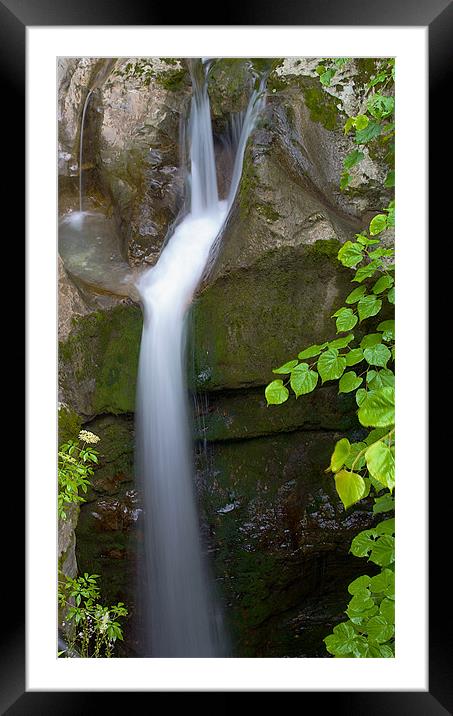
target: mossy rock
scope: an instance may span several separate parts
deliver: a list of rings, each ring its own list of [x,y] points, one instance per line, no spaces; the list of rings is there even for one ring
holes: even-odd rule
[[[340,244],[336,239],[295,246],[281,247],[267,253],[252,265],[221,277],[203,291],[193,305],[190,325],[191,345],[189,351],[193,378],[192,385],[202,390],[234,389],[267,384],[273,377],[271,370],[293,357],[306,346],[332,338],[335,328],[331,317],[350,287],[350,274],[338,264],[336,257]]]
[[[325,614],[326,619],[339,618],[347,601],[346,585],[357,560],[347,556],[351,540],[357,532],[371,525],[373,518],[368,503],[353,511],[345,511],[338,498],[332,476],[325,473],[334,444],[345,433],[296,431],[289,433],[248,440],[210,444],[204,469],[202,501],[214,544],[215,572],[221,584],[225,602],[225,616],[232,633],[236,656],[287,656],[285,649],[293,655],[314,655],[315,646],[303,640],[296,641],[297,630],[290,629],[290,639],[285,637],[285,619],[290,612],[295,616],[302,612],[308,599],[324,599],[338,588],[343,598],[340,610]],[[203,461],[200,457],[200,473],[203,474]]]
[[[85,418],[104,413],[116,414],[133,412],[135,408],[135,392],[142,324],[142,315],[139,307],[131,304],[121,304],[109,310],[93,312],[73,319],[73,327],[66,341],[60,343],[59,350],[60,384],[65,402]]]
[[[70,440],[76,440],[82,426],[82,418],[77,413],[67,406],[61,403],[58,410],[58,444],[60,445],[69,441]]]
[[[195,403],[194,437],[199,440],[217,441],[246,439],[275,433],[292,431],[297,429],[314,430],[348,430],[355,426],[357,420],[355,415],[357,408],[353,394],[338,394],[338,388],[334,384],[319,388],[311,393],[296,399],[294,395],[283,405],[275,406],[267,406],[263,387],[255,389],[207,393]],[[275,377],[270,372],[269,381]]]

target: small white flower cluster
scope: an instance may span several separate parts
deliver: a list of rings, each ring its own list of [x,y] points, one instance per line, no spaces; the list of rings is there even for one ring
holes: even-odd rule
[[[95,444],[99,442],[100,438],[100,437],[89,431],[85,430],[81,430],[78,435],[79,439],[87,443]]]

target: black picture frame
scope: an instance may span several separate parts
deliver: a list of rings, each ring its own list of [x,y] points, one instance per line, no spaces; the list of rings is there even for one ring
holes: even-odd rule
[[[424,26],[429,28],[430,197],[432,204],[429,229],[432,236],[437,235],[440,208],[449,206],[449,182],[436,181],[439,155],[448,168],[449,139],[443,141],[438,121],[445,111],[446,91],[453,64],[453,4],[449,0],[310,0],[296,4],[291,0],[282,0],[275,4],[265,0],[256,1],[238,6],[226,3],[216,9],[216,15],[198,13],[197,20],[209,18],[211,25],[237,25]],[[17,217],[24,216],[25,178],[25,142],[25,74],[26,26],[109,25],[168,25],[175,17],[175,6],[164,3],[112,0],[72,0],[66,2],[51,0],[0,0],[0,43],[2,82],[5,104],[2,113],[4,145],[5,167],[8,180],[5,207]],[[429,660],[429,692],[299,692],[296,698],[302,698],[302,708],[306,705],[308,697],[314,697],[318,709],[322,706],[347,714],[432,716],[453,712],[453,686],[449,671],[451,648],[447,634],[449,597],[442,599],[443,609],[435,607],[440,595],[446,593],[442,571],[436,568],[435,554],[444,553],[448,543],[449,503],[438,496],[439,481],[449,476],[436,472],[430,489]],[[16,517],[14,544],[10,540],[11,526],[3,541],[3,580],[9,587],[2,596],[9,600],[1,621],[0,712],[15,716],[22,714],[86,714],[106,708],[106,692],[29,692],[25,690],[25,589],[24,566],[25,544],[19,540],[26,511],[18,509]],[[177,6],[178,26],[208,23],[194,23],[193,5]],[[25,505],[25,482],[16,477],[14,487],[14,504]],[[115,709],[130,708],[131,694],[114,693]],[[23,331],[18,328],[14,352],[16,366],[21,367],[20,348]],[[18,266],[21,247],[17,235],[20,224],[16,222],[14,256]],[[216,702],[224,711],[229,706],[232,694],[226,693]],[[155,692],[142,693],[149,703],[154,704]],[[417,111],[416,82],[414,77],[414,111]],[[21,420],[20,397],[15,396],[19,406],[17,420]],[[442,427],[436,426],[436,436],[442,438]],[[25,266],[25,242],[22,242],[23,262]],[[420,424],[423,431],[426,417],[421,416]],[[14,167],[17,175],[10,182]],[[12,320],[17,329],[17,315]],[[16,458],[15,473],[20,462]],[[18,386],[23,383],[18,375]]]

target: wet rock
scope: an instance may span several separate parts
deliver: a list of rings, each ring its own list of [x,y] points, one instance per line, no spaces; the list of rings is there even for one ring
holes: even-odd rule
[[[355,572],[363,569],[362,561],[348,556],[350,542],[357,532],[370,526],[374,520],[368,504],[345,512],[336,493],[332,476],[325,473],[333,447],[340,434],[334,433],[297,431],[263,438],[210,445],[204,467],[200,457],[200,471],[203,475],[202,499],[213,545],[216,575],[225,600],[225,615],[232,632],[237,656],[313,655],[313,633],[305,640],[296,628],[286,629],[288,614],[294,619],[318,599],[323,599],[326,607],[324,637],[329,631],[329,625],[339,619],[345,607],[345,586]]]
[[[60,519],[58,523],[58,567],[60,572],[64,575],[73,578],[77,575],[77,563],[75,549],[76,542],[75,531],[78,519],[79,511],[79,505],[73,504],[66,509],[66,520]]]
[[[69,277],[64,267],[62,259],[58,256],[58,334],[59,340],[64,340],[68,337],[71,327],[73,317],[84,315],[90,310],[86,304],[79,290]]]
[[[230,271],[216,278],[199,296],[192,309],[190,358],[193,362],[194,385],[201,390],[233,389],[267,384],[272,378],[272,368],[280,366],[307,346],[333,337],[335,329],[331,316],[340,305],[349,288],[350,273],[337,264],[336,256],[340,244],[335,237],[292,246],[283,246],[264,252],[249,266]]]
[[[195,439],[213,442],[249,438],[299,429],[310,430],[348,430],[356,424],[355,414],[357,407],[353,396],[345,394],[339,395],[337,386],[328,385],[298,399],[293,396],[281,406],[267,406],[263,388],[243,390],[207,393],[197,396],[194,407]]]
[[[59,382],[65,403],[86,419],[102,413],[125,413],[135,411],[135,389],[142,321],[142,315],[139,306],[126,301],[110,309],[95,311],[85,316],[74,317],[72,330],[66,340],[61,342],[59,348]]]

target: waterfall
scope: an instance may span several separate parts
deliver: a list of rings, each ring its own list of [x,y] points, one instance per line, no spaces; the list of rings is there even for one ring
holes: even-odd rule
[[[220,622],[209,580],[201,545],[194,482],[194,471],[185,372],[185,340],[187,311],[217,238],[220,234],[238,186],[246,142],[263,102],[263,92],[254,91],[242,122],[228,199],[219,201],[207,79],[209,64],[200,60],[189,63],[193,89],[189,123],[190,169],[187,181],[190,192],[190,211],[174,230],[166,244],[156,265],[143,273],[137,283],[143,309],[144,319],[138,372],[136,429],[137,441],[136,461],[138,477],[143,489],[145,574],[143,589],[145,644],[146,655],[157,657],[214,657],[224,655]]]
[[[83,138],[84,130],[85,116],[90,98],[94,88],[91,88],[87,94],[84,104],[82,113],[80,133],[79,161],[79,211],[82,212],[83,210],[83,186],[82,182],[83,172]]]

